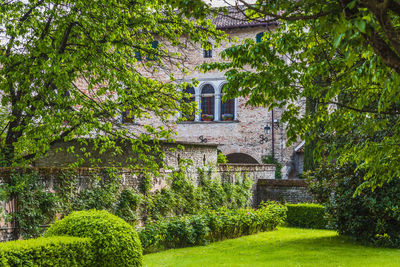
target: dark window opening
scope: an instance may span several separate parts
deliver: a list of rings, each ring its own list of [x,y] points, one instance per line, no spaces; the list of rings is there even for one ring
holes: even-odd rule
[[[135,123],[135,119],[133,114],[132,114],[130,110],[125,110],[127,111],[123,111],[121,115],[122,119],[121,117],[121,122],[124,124],[131,124]]]
[[[190,94],[190,97],[188,98],[185,96],[183,99],[184,102],[186,103],[190,103],[195,101],[195,91],[193,87],[188,87],[184,89],[183,93],[188,94]],[[182,115],[187,118],[185,119],[188,121],[194,121],[195,119],[195,115],[194,111],[190,114],[184,114]]]
[[[153,52],[153,51],[151,52],[155,54],[151,55],[149,55],[147,59],[150,60],[156,60],[157,58],[157,52]],[[151,42],[152,49],[156,49],[155,50],[158,48],[159,42],[155,40],[156,41]]]
[[[135,52],[135,57],[137,61],[141,61],[142,60],[141,55],[142,54],[138,51]]]
[[[204,50],[204,58],[212,58],[212,45],[209,41],[208,43],[208,48],[207,46]]]
[[[262,39],[264,35],[264,32],[261,32],[257,34],[256,37],[256,43],[258,43],[262,42]]]
[[[221,100],[221,119],[224,121],[232,121],[236,118],[234,118],[235,114],[235,100],[233,99],[229,99],[225,102]],[[222,93],[224,93],[225,85],[222,89]]]
[[[214,94],[215,93],[214,88],[209,84],[207,84],[202,88],[201,99],[202,121],[213,121],[214,119],[214,111],[215,107]]]

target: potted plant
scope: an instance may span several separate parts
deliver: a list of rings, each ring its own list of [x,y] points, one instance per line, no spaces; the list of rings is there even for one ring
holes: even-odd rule
[[[232,114],[222,114],[222,120],[225,121],[233,121],[233,119],[234,115]]]
[[[214,117],[213,115],[209,114],[202,114],[201,119],[202,117],[202,121],[212,121]]]
[[[184,115],[184,116],[186,119],[186,121],[194,121],[195,120],[195,116],[193,114],[191,115]]]

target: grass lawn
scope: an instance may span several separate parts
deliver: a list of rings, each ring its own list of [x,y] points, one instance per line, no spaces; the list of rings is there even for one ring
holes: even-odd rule
[[[400,266],[400,249],[385,249],[362,246],[351,241],[343,237],[339,237],[334,231],[280,227],[278,230],[210,244],[206,246],[179,249],[175,249],[152,254],[145,255],[144,260],[144,266],[266,266],[358,266],[362,267],[367,266]]]

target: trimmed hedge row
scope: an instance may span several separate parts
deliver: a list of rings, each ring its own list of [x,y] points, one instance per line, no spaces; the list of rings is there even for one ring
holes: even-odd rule
[[[143,262],[142,249],[140,241],[137,233],[133,227],[120,218],[105,211],[89,210],[87,211],[80,211],[72,213],[63,219],[53,224],[48,230],[43,238],[7,242],[0,244],[0,266],[100,266],[104,267],[109,266],[142,266]]]
[[[304,203],[298,204],[286,204],[287,210],[287,215],[286,222],[291,226],[309,228],[322,229],[326,228],[327,222],[325,215],[325,210],[323,205],[318,204]]]
[[[42,238],[12,241],[3,243],[0,243],[0,266],[83,266],[91,266],[94,256],[91,240],[87,238],[83,238],[59,236],[58,237]]]
[[[251,209],[241,209],[229,210],[225,208],[217,210],[208,210],[198,215],[175,217],[165,220],[149,223],[139,233],[143,248],[147,253],[169,248],[174,248],[198,245],[203,245],[211,242],[248,235],[263,231],[269,231],[274,229],[285,220],[286,207],[276,203],[269,203],[267,204],[262,204],[259,209],[255,210]]]

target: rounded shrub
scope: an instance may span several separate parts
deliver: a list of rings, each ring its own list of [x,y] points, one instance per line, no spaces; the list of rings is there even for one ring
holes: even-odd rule
[[[95,266],[142,266],[143,258],[141,244],[137,233],[133,227],[120,218],[105,211],[91,210],[86,211],[78,211],[72,213],[63,219],[54,223],[48,230],[45,235],[46,237],[68,235],[66,236],[85,237],[91,238],[95,249]]]

